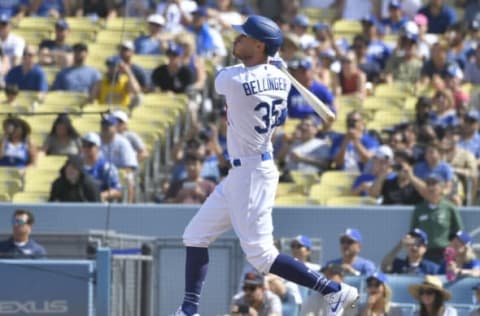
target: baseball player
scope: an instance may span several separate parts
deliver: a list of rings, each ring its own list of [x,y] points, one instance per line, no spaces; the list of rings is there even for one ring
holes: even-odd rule
[[[259,271],[265,274],[269,272],[321,293],[329,305],[330,315],[340,315],[344,309],[352,308],[358,298],[358,290],[350,286],[330,281],[292,257],[278,252],[274,246],[273,235],[272,212],[279,175],[273,160],[271,138],[274,128],[282,124],[287,114],[286,103],[291,84],[285,74],[273,65],[269,64],[269,56],[274,56],[282,43],[283,37],[279,27],[270,19],[260,16],[252,15],[241,25],[234,25],[233,28],[239,33],[233,44],[233,55],[243,63],[220,70],[215,79],[215,90],[226,98],[228,123],[227,138],[227,146],[232,167],[227,176],[215,189],[186,227],[183,238],[186,247],[185,292],[183,303],[174,316],[187,316],[198,315],[201,290],[207,272],[208,262],[208,246],[221,234],[233,228],[239,239],[248,261]]]

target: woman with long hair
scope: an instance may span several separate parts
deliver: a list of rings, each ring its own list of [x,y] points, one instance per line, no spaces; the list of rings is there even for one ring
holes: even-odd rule
[[[457,316],[457,310],[451,306],[445,304],[446,301],[450,300],[452,296],[450,292],[444,289],[442,282],[438,277],[430,275],[426,275],[423,282],[421,284],[411,285],[409,288],[410,295],[419,301],[419,308],[415,315],[422,316]]]
[[[391,306],[391,302],[392,292],[390,288],[387,284],[387,279],[386,275],[380,272],[376,272],[366,278],[368,296],[367,297],[367,301],[359,307],[359,311],[357,316],[379,316],[383,315],[396,316],[401,316],[402,312],[398,307]]]
[[[3,121],[3,130],[4,134],[1,140],[0,151],[0,166],[6,166],[22,168],[31,166],[35,164],[37,156],[37,151],[29,136],[31,132],[30,125],[25,120],[15,117],[9,118]]]
[[[449,247],[452,249],[455,254],[455,258],[450,262],[443,261],[440,266],[438,274],[444,274],[448,271],[459,277],[463,277],[467,276],[472,277],[480,277],[480,261],[477,257],[472,247],[473,240],[471,236],[466,232],[462,231],[458,231],[451,239]]]
[[[45,154],[50,155],[79,155],[81,148],[81,142],[79,134],[76,130],[67,114],[60,114],[55,120],[52,126],[51,132],[47,137],[43,145],[42,150]]]

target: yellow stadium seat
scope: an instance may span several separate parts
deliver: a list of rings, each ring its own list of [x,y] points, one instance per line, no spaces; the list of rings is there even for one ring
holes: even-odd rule
[[[76,44],[77,43],[92,43],[95,41],[96,37],[96,32],[92,31],[82,30],[71,30],[66,39],[66,43],[72,45]]]
[[[405,99],[391,98],[390,98],[371,96],[372,97],[368,97],[363,101],[362,106],[363,111],[374,112],[380,110],[388,110],[392,108],[393,107],[402,108],[405,102]]]
[[[96,35],[96,37],[95,42],[101,44],[119,45],[120,44],[124,41],[129,40],[133,40],[141,33],[138,31],[130,31],[122,32],[115,30],[100,30]]]
[[[12,202],[17,203],[40,203],[47,202],[49,197],[49,194],[44,192],[20,192],[16,194],[12,197]]]
[[[1,167],[0,168],[0,177],[4,179],[19,179],[19,181],[22,177],[22,174],[17,167],[9,167],[3,166]]]
[[[43,17],[23,17],[19,22],[17,26],[18,29],[29,29],[38,30],[53,31],[54,27],[54,20],[49,18]]]
[[[65,21],[69,24],[70,32],[69,36],[77,31],[81,31],[94,32],[98,31],[101,27],[101,26],[98,22],[91,19],[87,17],[67,17]]]
[[[413,95],[413,86],[410,84],[400,84],[394,83],[396,84],[379,84],[375,87],[374,94],[376,97],[395,98],[405,99]]]
[[[19,36],[23,38],[28,44],[35,45],[39,45],[43,40],[48,39],[51,37],[51,32],[47,30],[25,29],[16,29],[12,31],[14,34]]]
[[[0,202],[10,202],[11,200],[11,198],[9,194],[7,193],[0,193]]]
[[[43,172],[48,175],[51,174],[55,175],[61,167],[65,162],[67,158],[66,156],[54,156],[52,155],[46,156],[42,155],[44,156],[40,156],[38,160],[36,165],[36,169],[28,170],[33,173],[36,172],[38,173]],[[39,171],[41,170],[47,170],[45,171]],[[27,175],[28,177],[28,173],[27,171]]]
[[[293,170],[289,172],[295,184],[302,188],[303,192],[307,193],[312,185],[313,184],[318,182],[320,178],[316,172],[305,172]]]
[[[138,65],[147,70],[152,70],[161,65],[167,63],[168,59],[165,55],[135,55],[133,58],[132,62]]]
[[[54,104],[74,106],[78,106],[83,105],[86,101],[88,96],[84,93],[79,92],[63,91],[50,91],[46,96],[44,100],[44,104]]]
[[[327,199],[326,203],[324,204],[327,206],[355,206],[372,205],[376,205],[377,203],[378,202],[374,199],[370,197],[350,196],[340,196],[338,197],[334,197]]]
[[[323,184],[315,184],[310,188],[309,197],[308,196],[310,204],[324,205],[329,198],[347,195],[350,193],[350,186],[345,186],[330,184],[327,185]]]
[[[381,110],[377,111],[374,115],[373,120],[367,123],[367,126],[370,126],[371,123],[379,125],[383,125],[385,127],[390,127],[398,124],[407,122],[408,118],[404,112],[404,111],[394,108],[391,109],[393,110]]]
[[[46,132],[41,132],[31,131],[33,132],[29,136],[32,142],[36,147],[37,149],[41,149],[45,141],[46,137],[49,134]]]
[[[35,115],[31,116],[21,116],[21,118],[25,120],[30,126],[32,130],[32,133],[49,133],[51,130],[53,122],[56,116],[57,115]]]
[[[304,7],[302,8],[301,9],[302,13],[309,17],[312,21],[322,21],[329,22],[333,21],[335,15],[335,11],[334,9],[324,8],[308,7]]]
[[[323,172],[320,178],[320,184],[324,185],[348,187],[351,187],[355,178],[360,174],[356,173],[354,173],[338,170],[340,171],[334,170],[330,171],[327,171]]]
[[[296,193],[292,193],[294,194],[288,194],[280,196],[277,196],[275,200],[275,205],[280,206],[298,206],[307,205],[308,201],[308,197],[304,195]]]
[[[349,20],[338,20],[336,21],[335,21],[332,27],[333,32],[337,35],[355,35],[362,32],[362,26],[360,22],[359,21]]]
[[[47,67],[43,67],[43,69],[47,77],[48,84],[50,87],[53,83],[57,74],[60,70],[60,67],[50,66],[45,66]]]
[[[147,26],[146,20],[137,18],[121,18],[117,18],[109,19],[105,24],[105,29],[111,31],[116,31],[120,32],[123,31],[136,32],[140,32],[144,31]]]
[[[22,184],[21,180],[17,179],[0,179],[0,193],[5,193],[11,196],[16,193],[20,191],[22,188]]]
[[[288,195],[294,193],[302,193],[302,188],[297,185],[298,184],[292,183],[280,182],[278,185],[276,193],[276,196],[281,196]]]

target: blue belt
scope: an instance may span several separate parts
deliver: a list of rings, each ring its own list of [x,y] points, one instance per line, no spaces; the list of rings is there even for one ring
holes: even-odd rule
[[[261,161],[263,161],[272,160],[273,158],[272,154],[269,152],[265,152],[260,155]],[[232,164],[234,167],[238,167],[242,165],[241,159],[236,158],[238,159],[232,159]]]

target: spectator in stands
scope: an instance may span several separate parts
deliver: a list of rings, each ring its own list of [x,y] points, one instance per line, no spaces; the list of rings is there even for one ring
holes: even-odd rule
[[[203,57],[196,55],[196,47],[195,38],[192,33],[183,32],[178,34],[175,38],[175,42],[183,48],[183,53],[181,56],[182,61],[184,65],[188,66],[188,67],[192,73],[194,79],[194,83],[192,84],[191,88],[200,91],[207,88],[207,67],[205,64],[205,60]]]
[[[336,96],[342,95],[351,96],[355,96],[361,99],[366,98],[366,75],[359,69],[357,61],[355,56],[353,52],[349,52],[345,55],[340,58],[341,65],[341,69],[337,76],[334,76],[332,88]]]
[[[374,15],[368,14],[361,19],[363,34],[368,40],[367,58],[376,62],[380,65],[381,69],[383,69],[391,53],[391,49],[382,41],[381,37],[384,31],[381,25],[378,21]],[[356,62],[360,63],[359,61]]]
[[[116,110],[112,114],[117,120],[116,127],[117,133],[123,136],[128,140],[132,147],[135,151],[137,155],[137,160],[142,163],[149,155],[148,151],[143,141],[140,136],[136,133],[128,129],[128,116],[125,112],[121,110]]]
[[[477,110],[469,110],[464,116],[462,121],[460,125],[460,138],[458,142],[459,147],[463,148],[474,154],[478,160],[480,157],[480,136],[478,132],[479,128],[480,114]]]
[[[445,42],[441,41],[433,44],[431,51],[432,51],[431,58],[425,61],[422,67],[421,72],[421,87],[427,87],[431,82],[435,88],[443,86],[443,82],[442,78],[445,74],[449,65],[447,55],[448,57],[448,46]]]
[[[157,14],[164,16],[166,20],[165,23],[165,31],[169,33],[176,34],[181,32],[185,30],[184,25],[191,23],[191,12],[195,11],[198,7],[197,1],[187,0],[169,0],[167,1],[163,1],[157,4]]]
[[[241,14],[236,9],[234,5],[234,0],[216,0],[214,7],[208,10],[209,15],[213,21],[216,25],[216,28],[220,31],[231,31],[231,25],[237,25],[243,23],[243,18]]]
[[[64,20],[58,20],[55,24],[55,35],[54,39],[47,39],[42,41],[39,46],[39,58],[40,64],[45,65],[56,65],[62,67],[62,68],[70,64],[69,56],[72,51],[72,47],[66,42],[69,32],[69,24]]]
[[[355,276],[364,275],[369,275],[375,273],[375,264],[371,261],[360,256],[359,254],[361,250],[362,236],[359,230],[354,228],[347,228],[343,234],[341,235],[339,240],[340,242],[342,257],[334,260],[328,261],[326,265],[333,264],[341,265],[342,268],[346,274],[357,275]]]
[[[121,106],[130,111],[132,110],[141,103],[141,88],[130,66],[121,60],[117,56],[112,57],[106,59],[107,70],[102,79],[99,86],[97,96],[98,101],[100,104]]]
[[[400,308],[395,306],[391,306],[392,291],[387,283],[388,281],[387,276],[380,272],[375,272],[366,278],[367,297],[367,301],[359,306],[359,316],[382,315],[391,315],[402,316],[403,314]]]
[[[318,292],[313,292],[302,304],[300,312],[300,316],[326,316],[330,312],[329,308],[324,299],[322,295]],[[321,273],[329,280],[340,283],[344,282],[344,271],[340,265],[330,264],[325,266],[321,269]],[[344,312],[344,316],[351,316],[356,315],[356,309],[349,309]]]
[[[50,133],[45,140],[42,150],[45,154],[50,155],[76,155],[80,154],[81,148],[81,139],[79,134],[73,125],[68,114],[59,114],[53,123],[52,128]]]
[[[467,53],[466,40],[467,30],[465,26],[462,22],[458,22],[453,24],[448,27],[445,33],[449,46],[448,59],[455,63],[462,69],[464,69],[468,58]]]
[[[285,170],[286,174],[281,177],[286,178],[290,178],[289,172],[293,171],[312,172],[318,173],[329,168],[330,158],[329,154],[330,148],[330,142],[326,139],[321,139],[316,137],[319,131],[317,120],[313,116],[303,118],[295,130],[293,137],[284,137],[280,151],[278,154],[278,160],[286,162]]]
[[[202,204],[213,191],[215,184],[213,181],[206,179],[201,176],[201,172],[203,167],[203,157],[196,155],[187,155],[185,158],[186,169],[187,173],[187,178],[177,182],[172,182],[166,195],[166,202],[175,203],[198,204]]]
[[[386,76],[386,81],[389,83],[395,82],[402,83],[417,83],[420,79],[420,72],[423,63],[418,54],[418,48],[417,43],[418,39],[418,35],[411,33],[405,33],[400,36],[399,45],[393,52],[387,62],[385,70]]]
[[[118,200],[122,197],[122,189],[117,168],[113,164],[109,162],[102,156],[100,148],[101,144],[101,138],[95,133],[88,133],[82,137],[82,154],[85,172],[98,182],[100,190],[100,198],[102,202]]]
[[[458,136],[459,131],[452,128],[447,128],[444,136],[440,143],[440,147],[442,158],[445,162],[449,163],[452,167],[454,172],[452,191],[451,195],[449,197],[456,206],[461,206],[465,197],[467,180],[472,184],[472,186],[470,194],[475,194],[478,178],[477,162],[474,154],[465,149],[462,148],[457,144],[459,139]]]
[[[397,0],[390,0],[388,4],[388,17],[382,20],[381,22],[386,34],[398,34],[407,21],[409,20],[407,16],[404,16],[401,6],[401,1]]]
[[[335,0],[331,7],[337,11],[336,18],[340,18],[348,20],[359,20],[363,17],[373,12],[374,10],[374,1],[370,0],[356,1],[358,0]]]
[[[465,68],[464,78],[465,82],[469,82],[476,85],[480,84],[480,44],[475,50],[475,54],[473,59],[470,61],[466,63]]]
[[[454,9],[449,6],[450,5],[445,4],[445,0],[431,0],[417,12],[426,16],[428,20],[428,33],[439,34],[445,33],[448,27],[456,22],[456,15]]]
[[[381,177],[388,181],[392,179],[396,176],[392,171],[392,167],[394,156],[392,149],[387,145],[380,145],[375,151],[372,159],[371,160],[371,166],[368,170],[364,170],[360,175],[356,177],[352,185],[351,192],[352,195],[367,196],[371,196],[370,191],[377,178]]]
[[[368,191],[369,195],[375,198],[381,198],[382,204],[385,205],[414,205],[421,202],[422,198],[416,190],[409,178],[403,167],[403,164],[407,164],[411,168],[413,161],[412,156],[405,151],[396,151],[394,155],[394,161],[393,166],[388,164],[384,164],[380,167],[379,174],[375,179]],[[393,176],[390,174],[393,169]]]
[[[347,126],[347,132],[333,139],[330,156],[337,169],[341,169],[352,172],[358,172],[363,170],[364,166],[370,159],[373,155],[374,151],[379,145],[377,140],[368,134],[365,130],[365,123],[362,114],[358,111],[355,110],[349,113],[348,113],[346,122]]]
[[[428,97],[424,96],[420,96],[417,100],[415,107],[415,115],[414,124],[418,127],[420,127],[428,123],[430,116],[431,111],[432,113],[432,99]]]
[[[75,16],[82,16],[89,17],[95,20],[99,18],[104,18],[108,20],[115,17],[116,13],[112,0],[78,0],[77,3],[78,4]]]
[[[471,236],[467,232],[463,231],[459,231],[451,237],[450,247],[454,249],[455,253],[455,257],[454,261],[447,263],[444,259],[442,262],[439,269],[438,274],[446,274],[448,270],[453,272],[455,276],[460,277],[480,277],[480,260],[476,256],[475,252],[472,246],[473,240]]]
[[[134,43],[128,40],[121,43],[118,48],[118,55],[120,60],[124,63],[129,66],[132,72],[141,88],[143,92],[146,92],[149,84],[145,70],[140,66],[132,62],[132,60],[134,53]]]
[[[313,271],[320,272],[320,265],[311,261],[311,256],[312,248],[313,244],[309,237],[305,235],[298,235],[291,241],[290,246],[292,256],[301,262],[308,266],[307,267]],[[310,291],[307,287],[298,286],[299,291],[303,301],[310,295]]]
[[[221,61],[227,54],[226,48],[222,37],[218,31],[212,28],[208,25],[207,18],[207,11],[205,7],[200,7],[192,13],[193,19],[190,30],[194,34],[196,39],[196,43],[197,55],[215,60],[216,61]]]
[[[66,17],[70,15],[70,1],[66,0],[32,0],[29,11],[31,15],[39,16],[44,17],[51,17],[57,19],[61,17]]]
[[[336,113],[337,111],[335,100],[333,95],[328,87],[316,80],[315,75],[313,61],[308,57],[304,55],[299,55],[289,62],[288,65],[289,70],[296,79],[326,105],[327,105],[332,112]],[[289,93],[287,101],[288,111],[288,117],[302,119],[310,116],[319,116],[316,113],[304,98],[300,94],[296,88],[292,87]]]
[[[82,158],[79,156],[70,156],[60,171],[60,175],[52,184],[50,193],[49,202],[100,202],[100,197],[99,186],[84,170]]]
[[[76,43],[73,47],[73,65],[63,69],[59,72],[57,74],[52,85],[52,90],[75,91],[84,93],[88,95],[87,103],[92,103],[99,88],[102,77],[98,70],[85,64],[88,53],[88,46],[83,43]]]
[[[33,213],[27,210],[21,209],[17,209],[12,216],[12,236],[7,240],[0,242],[0,258],[17,259],[42,259],[46,257],[46,253],[45,248],[33,240],[30,236],[35,219]]]
[[[10,24],[11,17],[3,13],[0,17],[0,44],[3,53],[10,58],[10,64],[12,67],[17,65],[21,62],[24,52],[26,44],[24,39],[16,35],[11,33],[11,22]]]
[[[422,230],[418,228],[414,228],[399,241],[395,246],[383,259],[381,265],[382,271],[386,273],[403,274],[414,274],[433,275],[438,273],[439,266],[435,263],[424,258],[424,256],[427,250],[428,242],[428,235]],[[404,258],[397,257],[398,253],[403,249],[407,253],[406,257]]]
[[[300,14],[295,16],[292,22],[292,25],[291,30],[294,34],[298,36],[300,41],[300,48],[305,49],[315,41],[315,39],[312,35],[312,34],[307,31],[310,27],[310,21],[308,17],[302,14]]]
[[[156,55],[160,54],[164,51],[162,43],[164,42],[164,35],[162,35],[162,30],[165,23],[165,18],[161,15],[155,14],[149,16],[147,20],[148,22],[148,26],[149,34],[138,37],[134,40],[135,52],[136,54],[145,55]]]
[[[418,301],[419,307],[419,315],[434,316],[453,316],[458,314],[454,307],[445,304],[446,301],[450,300],[452,296],[450,292],[443,288],[443,285],[441,279],[435,276],[430,275],[426,275],[423,282],[419,284],[409,286],[409,294]]]
[[[267,274],[265,278],[268,290],[279,297],[281,302],[282,308],[281,316],[297,316],[301,305],[301,301],[296,301],[299,300],[296,296],[295,289],[291,288],[285,280],[278,276],[274,274]]]
[[[177,93],[182,93],[186,92],[187,88],[194,83],[195,79],[190,68],[182,62],[183,47],[174,42],[170,42],[166,52],[169,62],[158,67],[153,71],[151,80],[154,87],[158,87],[163,91],[171,91]]]
[[[5,81],[7,85],[17,85],[20,90],[24,90],[37,91],[37,100],[42,101],[48,89],[48,84],[47,77],[41,66],[36,63],[37,55],[37,48],[33,46],[27,46],[24,52],[21,65],[13,67],[6,76]]]
[[[455,109],[455,101],[452,93],[448,90],[438,90],[432,100],[433,111],[430,114],[430,124],[436,127],[437,126],[443,127],[450,126],[454,126],[458,124],[458,120]]]
[[[29,167],[35,165],[37,158],[37,153],[36,148],[29,136],[31,132],[31,128],[29,124],[22,119],[13,117],[15,118],[8,118],[3,121],[3,129],[4,133],[0,148],[0,166],[6,166],[22,168]]]
[[[403,167],[416,189],[424,199],[424,201],[416,205],[411,220],[410,229],[419,228],[426,232],[429,237],[429,242],[427,252],[425,258],[438,263],[443,259],[443,252],[445,247],[449,245],[449,236],[463,229],[463,223],[458,210],[444,195],[445,185],[445,179],[441,174],[433,172],[423,181],[416,177],[411,169],[405,163]]]
[[[447,71],[444,77],[445,83],[446,88],[452,93],[454,100],[454,108],[458,116],[460,114],[464,114],[467,110],[469,106],[468,102],[470,98],[469,94],[464,91],[461,86],[464,76],[462,71],[458,65],[452,63],[447,69]]]
[[[421,14],[416,14],[413,18],[413,20],[406,23],[404,27],[404,31],[410,33],[418,35],[418,39],[417,43],[418,47],[418,52],[419,56],[422,60],[426,60],[430,58],[430,52],[432,44],[437,41],[437,36],[433,34],[428,34],[428,19],[425,15]]]
[[[435,141],[427,144],[425,150],[425,155],[424,160],[416,163],[414,169],[415,176],[423,180],[425,180],[433,173],[440,175],[445,183],[443,184],[446,186],[444,192],[447,194],[451,192],[452,187],[453,173],[453,169],[451,165],[441,159],[440,150],[441,150],[440,143]]]
[[[382,69],[380,64],[374,59],[367,55],[368,51],[369,40],[366,36],[359,34],[354,37],[353,42],[352,48],[354,53],[360,70],[365,73],[367,82],[375,84],[380,82],[380,77]]]
[[[11,1],[0,1],[0,16],[5,15],[15,20],[19,20],[24,17],[27,13],[29,4],[29,0],[15,0]]]
[[[122,16],[128,17],[132,17],[143,18],[145,17],[154,10],[155,6],[155,2],[151,0],[130,0],[120,6],[121,10]]]
[[[480,283],[479,283],[472,287],[473,293],[473,301],[475,305],[475,307],[469,314],[469,316],[480,316],[480,306],[479,308],[480,300]]]
[[[266,288],[265,279],[263,275],[255,272],[250,272],[245,275],[242,291],[234,296],[232,301],[231,316],[250,315],[261,315],[278,316],[282,315],[282,308],[280,298],[275,294]]]

